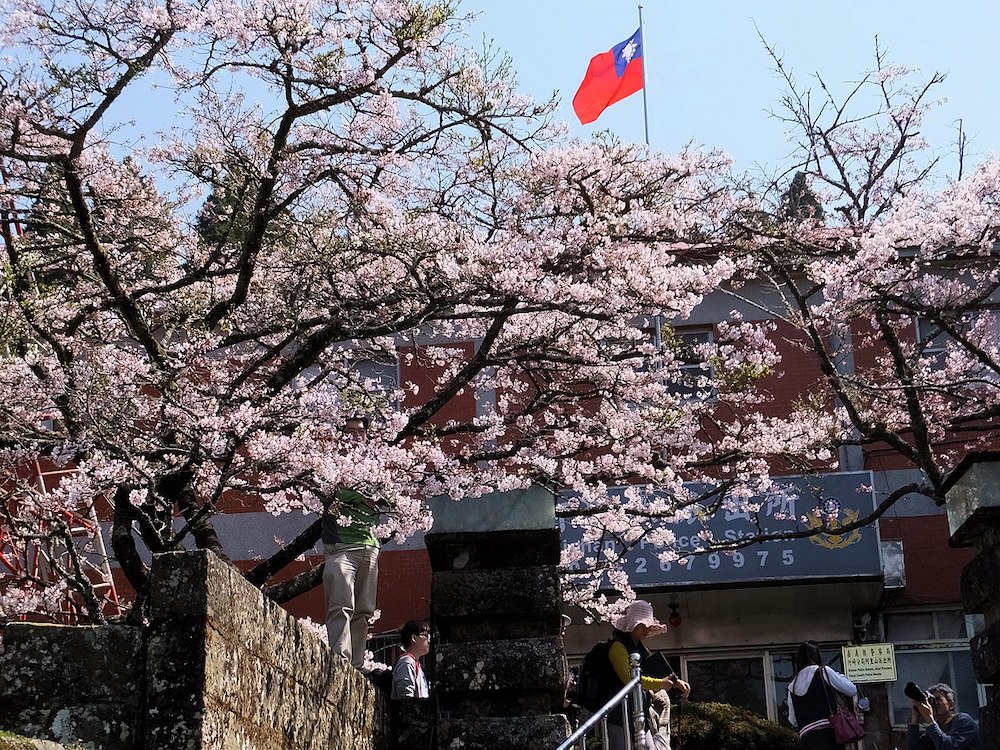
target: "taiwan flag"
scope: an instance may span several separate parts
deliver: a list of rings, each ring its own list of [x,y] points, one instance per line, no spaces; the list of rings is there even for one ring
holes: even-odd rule
[[[582,124],[587,124],[597,120],[607,107],[642,89],[644,84],[642,53],[641,29],[637,29],[633,35],[607,52],[594,56],[591,60],[585,76],[573,100],[573,108]]]

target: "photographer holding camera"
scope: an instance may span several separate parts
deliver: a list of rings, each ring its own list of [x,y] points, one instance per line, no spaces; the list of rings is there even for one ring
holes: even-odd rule
[[[931,687],[922,697],[918,689],[911,691],[909,683],[905,692],[912,702],[910,723],[907,728],[907,750],[981,750],[979,730],[978,724],[969,714],[955,711],[955,693],[949,685],[940,683]]]

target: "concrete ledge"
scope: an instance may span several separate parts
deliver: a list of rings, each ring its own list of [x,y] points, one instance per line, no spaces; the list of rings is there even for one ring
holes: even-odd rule
[[[63,745],[51,741],[28,738],[10,734],[0,731],[0,750],[67,750]]]
[[[382,750],[388,746],[386,698],[345,660],[331,652],[322,639],[247,583],[239,572],[207,551],[155,555],[151,573],[151,621],[145,630],[116,625],[95,628],[13,624],[6,629],[0,664],[0,725],[28,735],[94,750],[307,750]]]
[[[375,750],[386,746],[386,698],[345,660],[333,654],[317,634],[303,628],[298,621],[250,585],[236,569],[206,551],[156,555],[150,577],[152,588],[148,664],[150,705],[181,707],[179,711],[159,711],[146,718],[146,750],[287,750]]]
[[[475,642],[492,640],[499,642],[510,639],[525,639],[555,636],[560,630],[560,620],[558,615],[513,616],[507,615],[488,620],[480,618],[456,618],[452,619],[436,618],[438,634],[441,640],[453,643]]]
[[[555,513],[555,498],[554,493],[536,484],[524,489],[492,492],[480,497],[468,497],[457,500],[441,495],[428,498],[428,504],[434,519],[433,528],[434,532],[490,532],[506,530],[541,529],[553,528],[556,524]]]

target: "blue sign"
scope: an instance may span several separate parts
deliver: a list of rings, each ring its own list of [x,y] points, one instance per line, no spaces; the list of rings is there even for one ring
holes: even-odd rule
[[[882,573],[878,528],[873,524],[841,533],[824,533],[802,538],[787,538],[755,543],[737,550],[686,554],[705,547],[701,532],[708,531],[715,540],[730,541],[818,528],[821,520],[813,511],[819,508],[832,527],[842,527],[871,512],[875,506],[871,472],[849,472],[820,475],[773,478],[779,489],[757,500],[761,506],[757,512],[735,513],[721,509],[703,520],[696,518],[668,526],[675,535],[680,560],[660,561],[658,554],[663,551],[644,539],[624,555],[624,568],[634,589],[684,585],[713,585],[758,582],[824,580],[880,577]],[[622,545],[609,535],[600,541],[582,543],[583,532],[564,517],[560,522],[564,545],[582,544],[584,557],[601,558],[606,551],[622,554]],[[581,561],[570,568],[585,571]]]

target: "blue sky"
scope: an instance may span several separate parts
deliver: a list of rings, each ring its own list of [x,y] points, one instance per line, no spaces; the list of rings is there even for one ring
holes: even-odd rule
[[[643,9],[647,90],[651,147],[675,153],[687,143],[722,148],[733,156],[739,169],[753,169],[762,164],[769,173],[782,163],[789,149],[783,124],[766,114],[777,107],[782,88],[757,29],[779,53],[800,82],[819,89],[811,75],[818,71],[835,92],[845,93],[874,64],[875,36],[891,62],[919,69],[922,80],[937,71],[948,74],[937,95],[948,100],[932,112],[923,129],[949,175],[957,175],[957,121],[961,118],[967,138],[966,168],[1000,149],[1000,55],[996,51],[1000,25],[1000,3],[996,0],[868,0],[817,0],[807,3],[772,0],[646,0]],[[595,124],[585,127],[576,120],[570,104],[591,57],[627,38],[638,25],[637,4],[612,0],[463,0],[460,9],[481,14],[470,33],[470,43],[480,45],[485,34],[511,55],[523,92],[543,99],[558,89],[562,100],[557,116],[570,123],[573,134],[585,138],[596,130],[609,129],[625,141],[644,141],[641,93],[609,108]]]

